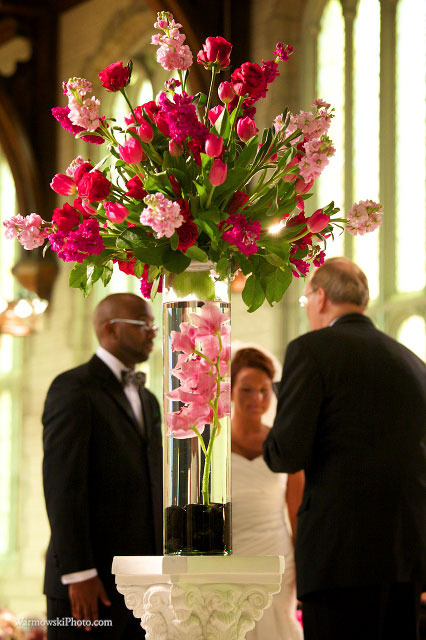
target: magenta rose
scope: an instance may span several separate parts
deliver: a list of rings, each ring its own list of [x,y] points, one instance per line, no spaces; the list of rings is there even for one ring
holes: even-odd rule
[[[123,67],[123,63],[120,61],[111,64],[98,74],[101,81],[102,86],[108,91],[114,92],[120,90],[128,84],[130,80],[131,70],[131,66],[130,64]]]
[[[202,47],[204,47],[197,53],[197,62],[204,65],[207,68],[216,63],[222,68],[228,67],[230,63],[230,55],[232,48],[232,44],[219,35],[218,37],[208,37]]]
[[[74,181],[78,186],[79,182],[85,173],[89,172],[93,169],[93,165],[89,162],[83,162],[83,163],[79,165],[76,169],[74,173]]]
[[[240,208],[244,206],[249,199],[249,195],[241,191],[236,191],[232,197],[227,209],[227,212],[230,214],[236,213]]]
[[[188,220],[188,221],[182,224],[176,231],[179,238],[177,249],[184,252],[190,247],[194,245],[198,238],[198,229],[196,225],[192,220]]]
[[[267,88],[267,84],[264,72],[260,66],[256,63],[245,62],[231,74],[231,82],[234,92],[239,96],[244,96],[248,94],[251,98],[265,97]]]
[[[100,171],[96,170],[85,173],[83,177],[80,180],[78,186],[78,193],[81,198],[89,201],[90,202],[99,202],[107,198],[110,192],[111,186],[110,181],[106,179]]]
[[[80,223],[80,215],[78,211],[67,203],[65,203],[62,208],[55,208],[52,216],[52,220],[58,228],[58,230],[67,233],[76,226]]]
[[[147,195],[147,191],[143,188],[143,184],[141,180],[138,176],[135,176],[126,183],[127,190],[126,195],[135,199],[142,200]]]

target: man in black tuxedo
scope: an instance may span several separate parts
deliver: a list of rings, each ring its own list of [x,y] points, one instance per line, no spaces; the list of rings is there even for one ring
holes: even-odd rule
[[[61,626],[48,626],[48,640],[68,640],[85,637],[84,630],[77,621],[99,621],[98,626],[85,625],[93,637],[111,640],[134,640],[146,637],[144,632],[116,589],[111,569],[112,560],[114,555],[154,555],[162,553],[162,447],[160,410],[156,397],[134,379],[144,374],[134,374],[134,364],[147,360],[152,349],[155,330],[150,304],[134,294],[113,294],[101,301],[94,312],[94,326],[100,346],[89,362],[60,375],[54,380],[47,395],[43,416],[44,431],[43,436],[44,452],[43,473],[46,504],[51,530],[51,538],[47,553],[44,591],[47,596],[47,619],[62,622]],[[112,620],[112,626],[105,626],[104,620]],[[134,378],[128,383],[121,378]],[[73,621],[63,621],[73,615]]]
[[[344,258],[333,258],[315,271],[307,284],[305,300],[311,331],[288,344],[280,387],[276,420],[263,446],[265,460],[272,471],[294,473],[304,468],[306,477],[305,491],[299,512],[295,554],[298,596],[302,600],[305,640],[415,640],[421,586],[426,583],[426,368],[423,362],[409,350],[377,329],[364,314],[369,298],[367,278],[355,264]]]

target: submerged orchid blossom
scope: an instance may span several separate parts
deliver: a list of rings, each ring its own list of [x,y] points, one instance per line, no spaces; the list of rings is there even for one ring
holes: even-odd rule
[[[230,337],[229,314],[221,311],[216,302],[205,302],[199,313],[189,314],[190,322],[180,323],[180,331],[173,331],[171,345],[172,351],[181,351],[177,359],[177,364],[170,372],[180,380],[180,386],[165,395],[169,400],[178,401],[184,404],[178,411],[167,413],[168,435],[175,438],[183,438],[198,437],[205,456],[205,467],[203,477],[202,495],[204,504],[209,504],[208,488],[212,451],[215,438],[220,433],[220,420],[230,414],[229,391],[229,383],[226,379],[229,375],[230,353]],[[207,423],[212,423],[211,435],[207,448],[201,435]]]

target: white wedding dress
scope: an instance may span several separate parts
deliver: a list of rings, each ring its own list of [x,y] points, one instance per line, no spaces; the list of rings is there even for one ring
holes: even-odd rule
[[[239,555],[283,555],[285,559],[285,569],[280,593],[273,596],[272,606],[265,610],[263,616],[256,624],[255,629],[247,633],[246,640],[303,640],[303,630],[295,616],[296,604],[295,571],[293,547],[285,517],[285,498],[287,479],[287,474],[280,474],[270,471],[261,455],[251,461],[238,454],[232,452],[232,525],[233,553]]]

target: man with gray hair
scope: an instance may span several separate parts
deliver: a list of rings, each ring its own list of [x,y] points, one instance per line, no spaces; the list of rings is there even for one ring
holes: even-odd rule
[[[414,353],[374,327],[372,321],[364,315],[369,299],[368,284],[365,274],[347,258],[332,258],[316,270],[307,282],[304,301],[311,331],[288,344],[280,387],[276,419],[264,446],[264,457],[272,471],[294,473],[304,468],[306,477],[304,496],[299,512],[295,554],[298,596],[302,600],[305,640],[416,640],[421,589],[426,583],[426,366]]]

